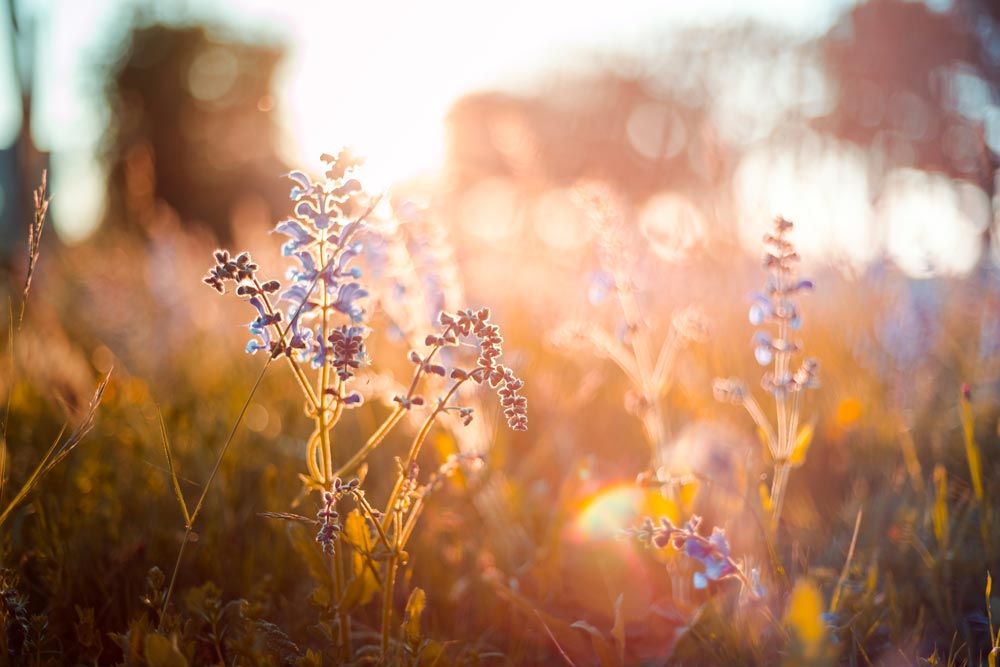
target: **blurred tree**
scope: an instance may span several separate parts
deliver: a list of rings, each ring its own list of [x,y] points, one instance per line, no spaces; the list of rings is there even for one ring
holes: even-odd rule
[[[35,18],[27,13],[20,17],[14,0],[8,0],[6,6],[11,38],[7,46],[21,103],[20,128],[12,145],[0,148],[0,275],[14,271],[14,264],[26,256],[27,229],[32,217],[32,190],[37,186],[42,170],[47,167],[48,156],[40,152],[34,142],[31,134],[32,94],[35,70],[33,57],[34,53]],[[14,280],[23,280],[22,275]]]
[[[144,229],[165,212],[173,211],[185,223],[208,226],[222,243],[232,238],[232,224],[238,224],[249,207],[259,219],[270,220],[285,209],[286,189],[278,176],[288,169],[275,154],[276,130],[272,114],[271,78],[283,52],[275,47],[221,40],[203,28],[156,25],[134,29],[121,59],[110,71],[107,94],[111,116],[105,140],[105,158],[109,166],[108,198],[105,225],[134,231]]]
[[[893,167],[911,167],[938,172],[975,183],[991,196],[994,191],[994,174],[999,164],[996,151],[1000,146],[1000,99],[1000,29],[997,24],[1000,8],[986,0],[961,0],[946,12],[932,11],[926,4],[893,0],[874,0],[851,9],[822,40],[829,75],[840,89],[834,109],[816,124],[822,129],[868,148],[872,163],[882,175]],[[988,115],[997,114],[995,137],[986,136]]]
[[[873,0],[851,7],[827,33],[808,40],[761,24],[723,25],[684,31],[668,30],[634,55],[607,58],[588,68],[553,74],[532,94],[477,93],[455,103],[449,122],[449,163],[460,190],[490,176],[501,176],[528,193],[546,183],[568,185],[583,177],[607,180],[632,202],[641,203],[662,189],[680,193],[701,209],[704,219],[722,235],[729,233],[738,212],[733,205],[734,174],[747,152],[770,143],[785,150],[805,144],[803,138],[823,135],[860,146],[867,158],[872,204],[882,195],[885,178],[896,168],[911,168],[967,181],[993,197],[1000,143],[1000,6],[994,0],[956,0],[944,9],[906,0]]]

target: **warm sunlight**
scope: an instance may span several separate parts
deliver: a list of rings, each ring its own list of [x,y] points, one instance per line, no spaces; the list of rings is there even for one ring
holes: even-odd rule
[[[11,0],[0,16],[0,313],[0,479],[0,665],[393,667],[984,666],[1000,651],[1000,603],[990,575],[1000,572],[1000,12],[991,0],[574,0],[316,2],[312,0]]]

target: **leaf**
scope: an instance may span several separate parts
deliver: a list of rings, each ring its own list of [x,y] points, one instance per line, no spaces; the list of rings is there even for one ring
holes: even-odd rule
[[[404,621],[402,626],[405,640],[409,645],[414,647],[420,644],[421,639],[420,616],[425,606],[426,598],[424,591],[419,587],[412,590],[406,605],[404,615]]]
[[[790,597],[784,618],[784,624],[798,641],[798,646],[801,650],[802,657],[809,658],[818,658],[824,654],[826,641],[826,629],[822,616],[824,607],[820,591],[811,581],[804,579],[796,582]]]
[[[949,516],[947,503],[948,483],[946,469],[941,464],[937,464],[934,469],[933,476],[935,487],[935,503],[932,517],[934,532],[940,546],[946,549],[949,538]]]
[[[305,655],[297,660],[295,664],[298,667],[322,667],[323,662],[322,658],[322,654],[312,649],[308,649]]]
[[[176,635],[169,638],[155,634],[150,634],[145,637],[144,646],[144,655],[150,667],[188,667],[188,662],[177,646]]]
[[[594,647],[594,653],[596,653],[598,661],[603,665],[621,665],[614,647],[601,633],[601,631],[585,621],[578,621],[575,623],[570,623],[569,627],[585,631],[590,637],[590,645]]]
[[[767,515],[773,513],[773,505],[769,490],[765,483],[761,483],[759,486],[759,491],[762,507]]]
[[[441,659],[445,655],[446,644],[437,641],[427,640],[421,646],[419,650],[416,663],[422,667],[434,667]]]
[[[143,640],[152,629],[147,615],[142,615],[137,619],[130,622],[128,630],[124,634],[114,633],[109,633],[110,637],[120,649],[124,658],[124,666],[129,667],[140,664],[141,660]]]
[[[960,415],[962,423],[965,446],[971,478],[976,499],[981,505],[984,500],[984,491],[981,460],[981,451],[978,443],[975,438],[974,427],[974,419],[969,392],[963,388],[960,397]]]
[[[354,546],[352,557],[352,567],[353,577],[348,587],[343,604],[347,609],[368,604],[380,587],[379,583],[372,569],[369,555],[373,548],[373,542],[367,521],[356,507],[347,516],[344,526],[345,540]]]
[[[294,549],[303,559],[307,564],[311,577],[320,585],[331,585],[331,576],[327,560],[314,539],[314,534],[304,528],[300,523],[289,523],[286,528]]]
[[[185,521],[185,527],[191,526],[191,519],[179,482],[173,462],[166,429],[162,413],[157,405],[157,412],[163,446],[168,467],[175,493],[181,507]]]
[[[812,424],[806,424],[799,430],[794,447],[789,457],[789,463],[793,468],[797,468],[801,466],[805,463],[807,453],[813,438],[814,432],[814,428]]]

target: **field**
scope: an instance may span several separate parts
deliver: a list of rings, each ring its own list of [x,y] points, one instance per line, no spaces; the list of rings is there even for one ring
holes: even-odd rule
[[[473,94],[451,111],[449,152],[439,179],[414,178],[383,186],[387,166],[335,145],[285,174],[268,162],[258,181],[201,160],[162,163],[163,137],[127,144],[129,113],[112,115],[107,219],[85,240],[68,242],[52,228],[49,183],[40,174],[0,282],[5,311],[0,343],[0,664],[133,666],[562,665],[995,666],[1000,655],[1000,599],[991,579],[1000,569],[1000,304],[993,190],[996,155],[984,138],[968,171],[934,162],[937,150],[957,161],[956,141],[928,133],[911,163],[869,168],[871,230],[850,225],[855,152],[886,157],[863,137],[829,139],[842,108],[819,120],[776,121],[774,154],[717,140],[693,106],[668,112],[688,130],[685,153],[647,155],[646,119],[669,106],[650,92],[625,119],[595,96],[582,112],[562,105],[576,86],[625,100],[629,81],[596,78],[552,89],[555,103]],[[199,223],[167,191],[175,184],[218,173],[254,191],[232,200],[227,224]],[[220,180],[180,189],[192,207],[231,187]],[[138,77],[124,59],[113,73],[124,105]],[[201,32],[135,32],[135,44],[170,37],[200,44]],[[602,119],[622,131],[603,145],[590,124]],[[751,30],[740,49],[770,44]],[[662,152],[672,140],[661,126],[655,138]],[[222,129],[208,111],[197,127]]]

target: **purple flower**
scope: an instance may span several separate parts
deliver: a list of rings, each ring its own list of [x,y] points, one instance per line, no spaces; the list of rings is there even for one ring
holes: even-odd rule
[[[766,366],[770,364],[773,359],[774,346],[769,335],[763,332],[759,331],[754,335],[754,353],[756,361],[762,366]]]
[[[331,344],[333,358],[332,363],[337,370],[337,374],[341,381],[345,381],[353,377],[353,371],[359,368],[365,360],[364,328],[356,326],[341,326],[333,331],[328,338]]]
[[[693,582],[696,589],[705,589],[710,581],[718,581],[736,573],[737,569],[730,558],[729,547],[723,529],[716,527],[710,537],[706,540],[697,536],[687,538],[684,542],[683,549],[686,555],[701,562],[705,567],[704,572],[696,572],[693,577]]]
[[[293,187],[289,194],[291,200],[296,201],[310,195],[314,194],[316,187],[310,181],[307,175],[300,171],[296,170],[285,175],[297,183],[297,186]]]
[[[353,322],[360,322],[364,312],[363,308],[355,304],[354,301],[368,296],[368,292],[361,287],[361,285],[355,282],[351,282],[340,286],[337,299],[332,305],[336,310],[349,316]]]
[[[283,244],[281,252],[283,256],[290,256],[300,249],[316,241],[316,238],[311,234],[297,221],[289,219],[280,223],[273,229],[271,233],[280,233],[289,236],[291,240]]]
[[[302,218],[308,218],[318,230],[324,230],[331,226],[331,217],[325,213],[318,211],[313,205],[306,201],[301,201],[296,205],[295,214]]]

